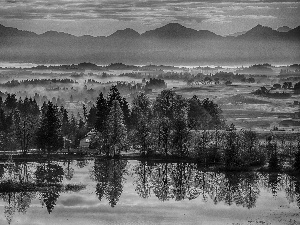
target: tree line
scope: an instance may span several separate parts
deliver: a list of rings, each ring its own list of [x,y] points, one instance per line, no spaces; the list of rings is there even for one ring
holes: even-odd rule
[[[122,98],[117,88],[113,85],[106,99],[101,92],[95,106],[91,108],[87,120],[88,127],[93,128],[98,132],[92,144],[97,147],[99,151],[107,155],[112,155],[119,154],[121,150],[126,150],[131,147],[140,150],[143,155],[149,155],[158,152],[167,156],[171,155],[186,156],[186,145],[193,130],[198,129],[212,129],[216,128],[221,129],[225,127],[225,122],[222,116],[222,112],[218,105],[208,99],[201,100],[194,96],[189,99],[184,98],[171,90],[163,90],[153,102],[144,93],[140,93],[134,98],[130,107],[125,98]]]
[[[192,159],[205,164],[218,163],[225,165],[226,169],[242,168],[255,165],[263,165],[268,161],[271,169],[280,169],[284,162],[288,160],[299,171],[300,153],[300,139],[293,139],[288,147],[282,147],[275,138],[270,137],[263,142],[256,132],[244,130],[237,131],[234,126],[226,126],[220,107],[212,101],[208,99],[201,100],[196,96],[185,98],[171,90],[164,90],[153,100],[143,93],[138,93],[130,105],[120,93],[116,86],[112,86],[106,96],[100,93],[95,104],[88,110],[83,104],[83,115],[76,118],[63,107],[59,107],[50,101],[44,103],[40,109],[34,99],[28,98],[17,100],[14,94],[8,94],[4,101],[0,97],[0,150],[20,150],[25,154],[31,149],[37,148],[40,152],[53,153],[60,149],[78,148],[81,140],[86,136],[88,132],[93,131],[90,142],[90,148],[97,149],[98,154],[110,157],[118,157],[122,151],[139,151],[142,157],[178,158],[185,158]]]
[[[61,79],[57,79],[53,78],[55,79],[28,79],[19,81],[14,79],[10,81],[5,82],[7,83],[0,84],[0,86],[7,87],[16,87],[22,85],[44,85],[54,83],[71,84],[78,83],[78,82],[68,78]]]

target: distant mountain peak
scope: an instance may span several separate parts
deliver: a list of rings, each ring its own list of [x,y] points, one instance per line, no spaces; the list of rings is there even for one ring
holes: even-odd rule
[[[51,31],[47,31],[44,33],[40,35],[45,36],[52,37],[65,36],[72,36],[72,35],[67,33],[61,32],[50,30]]]
[[[147,31],[146,32],[142,34],[142,36],[147,37],[166,38],[189,38],[198,36],[198,31],[190,28],[188,28],[178,23],[170,23],[158,28],[157,28],[153,30]]]
[[[130,28],[127,28],[123,30],[118,30],[109,36],[109,37],[120,38],[133,38],[138,37],[141,35],[138,32]]]
[[[278,36],[279,32],[267,26],[263,26],[260,24],[258,24],[258,25],[254,27],[245,33],[237,37],[251,37],[251,38],[270,37],[270,38],[273,37]]]

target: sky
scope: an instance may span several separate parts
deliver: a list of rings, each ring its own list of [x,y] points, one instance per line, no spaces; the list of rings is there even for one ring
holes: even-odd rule
[[[107,36],[113,33],[117,30],[128,28],[132,28],[140,33],[160,27],[171,22],[175,22],[197,30],[209,30],[221,35],[225,35],[250,29],[258,24],[271,27],[275,29],[281,26],[287,26],[294,28],[300,25],[300,0],[294,0],[283,1],[273,0],[187,0],[183,1],[175,0],[50,0],[0,0],[0,23],[5,26],[14,27],[23,30],[28,30],[40,34],[50,30],[69,33],[78,36],[86,35],[99,36]]]

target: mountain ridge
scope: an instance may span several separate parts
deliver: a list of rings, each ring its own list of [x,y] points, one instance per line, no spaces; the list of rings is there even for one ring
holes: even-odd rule
[[[81,38],[84,37],[102,38],[104,37],[108,38],[112,37],[125,38],[139,37],[154,38],[188,38],[223,37],[209,30],[197,30],[190,28],[188,28],[178,23],[170,23],[152,30],[145,31],[144,33],[139,33],[133,29],[129,28],[126,28],[122,30],[118,30],[110,35],[106,36],[96,36],[87,35],[77,36],[64,32],[55,31],[51,30],[45,32],[41,34],[37,34],[31,31],[21,30],[11,27],[7,27],[1,24],[0,25],[0,36],[9,36],[7,35],[16,36],[43,36],[54,37],[65,36]],[[300,27],[300,26],[292,29],[286,26],[281,27],[276,30],[269,27],[258,24],[258,25],[250,29],[250,30],[226,35],[225,37],[253,37],[269,35],[278,37],[283,33],[287,34],[294,33],[293,29],[294,30]],[[286,31],[277,31],[284,29]]]
[[[86,61],[91,61],[105,64],[112,62],[123,62],[129,64],[144,64],[147,62],[172,64],[174,62],[197,62],[200,60],[207,63],[234,62],[258,63],[262,61],[272,62],[277,61],[288,60],[288,63],[299,63],[300,59],[300,26],[297,27],[287,32],[280,32],[272,29],[272,28],[259,25],[236,37],[229,36],[225,37],[220,36],[208,30],[197,30],[189,28],[177,23],[172,23],[140,34],[136,31],[130,28],[119,30],[108,36],[100,36],[94,37],[89,35],[77,36],[62,32],[52,31],[48,31],[42,34],[36,34],[32,32],[19,30],[15,28],[6,27],[0,25],[0,61],[21,61],[43,63],[70,63]]]

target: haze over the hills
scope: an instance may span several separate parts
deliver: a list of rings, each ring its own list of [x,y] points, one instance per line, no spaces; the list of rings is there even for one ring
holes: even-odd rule
[[[145,64],[149,62],[160,64],[164,63],[173,64],[221,64],[252,63],[268,62],[273,63],[298,63],[300,59],[300,26],[290,30],[285,27],[277,31],[269,27],[258,25],[246,32],[240,34],[224,37],[207,30],[197,30],[189,28],[177,23],[171,23],[164,26],[151,30],[145,32],[141,34],[132,29],[118,30],[109,36],[105,37],[94,37],[86,35],[78,37],[63,32],[49,31],[39,35],[33,32],[23,31],[13,28],[0,25],[0,61],[16,61],[42,63],[76,63],[84,61],[89,61],[101,64],[106,64],[112,62],[121,62],[133,64]]]

